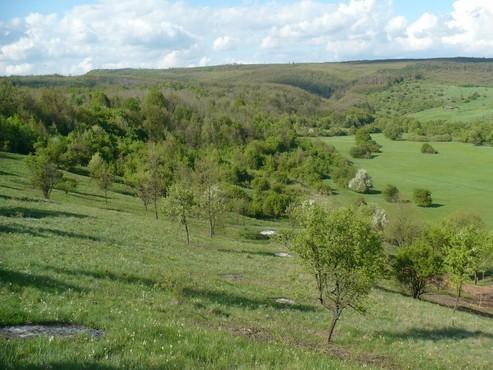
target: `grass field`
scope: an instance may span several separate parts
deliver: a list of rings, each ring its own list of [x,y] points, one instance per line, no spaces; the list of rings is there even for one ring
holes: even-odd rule
[[[488,369],[493,361],[493,330],[491,318],[458,311],[454,316],[449,308],[426,302],[412,300],[396,291],[391,282],[383,281],[371,296],[368,312],[364,315],[348,311],[338,326],[334,344],[327,349],[324,341],[330,317],[317,303],[312,279],[300,266],[296,258],[275,258],[272,253],[286,250],[272,241],[256,240],[245,237],[260,230],[283,227],[283,223],[260,221],[232,216],[222,226],[216,239],[208,239],[206,224],[196,221],[192,224],[192,244],[186,247],[181,230],[164,219],[157,220],[144,213],[138,201],[125,193],[122,185],[116,185],[107,206],[97,188],[86,177],[76,176],[81,184],[77,193],[67,195],[55,190],[51,201],[44,201],[38,192],[30,188],[22,156],[0,153],[0,325],[47,322],[71,322],[105,330],[105,336],[97,339],[82,336],[74,339],[41,337],[28,340],[0,340],[0,369],[36,369],[125,368],[142,369],[203,368],[354,369],[358,368],[431,369]],[[425,211],[426,215],[446,213],[455,204],[457,209],[477,201],[472,191],[467,200],[452,200],[462,187],[484,193],[492,174],[484,163],[491,148],[475,148],[458,144],[436,145],[441,155],[421,158],[418,144],[389,142],[377,137],[384,146],[382,157],[367,162],[378,188],[387,182],[393,182],[407,193],[415,181],[424,186],[435,182],[436,201],[446,206]],[[433,161],[451,164],[444,168],[469,168],[471,180],[459,182],[451,173],[438,171]],[[286,297],[297,301],[293,307],[275,303],[275,297]],[[350,137],[335,143],[344,149],[350,145]],[[417,168],[422,168],[426,174],[413,181]],[[481,208],[489,212],[486,197]],[[487,168],[480,175],[473,168]],[[475,159],[474,165],[466,164]]]
[[[376,141],[382,145],[382,153],[372,159],[357,159],[353,160],[358,168],[365,168],[373,178],[377,194],[365,195],[366,199],[370,202],[375,203],[386,208],[392,213],[399,207],[385,202],[382,195],[377,192],[384,190],[385,185],[390,184],[397,186],[400,190],[404,199],[412,200],[412,193],[415,188],[425,188],[431,190],[435,207],[425,209],[414,206],[411,207],[419,217],[429,221],[439,220],[451,213],[461,211],[472,212],[480,215],[489,226],[493,228],[493,199],[491,195],[491,185],[493,181],[493,147],[478,147],[468,144],[451,142],[443,143],[432,143],[433,147],[440,153],[436,155],[422,154],[420,150],[423,143],[402,141],[392,141],[379,134],[373,136]],[[320,139],[332,144],[349,158],[349,150],[354,144],[354,137],[333,137]],[[342,190],[339,195],[333,198],[343,203],[347,203],[359,195],[347,190]]]

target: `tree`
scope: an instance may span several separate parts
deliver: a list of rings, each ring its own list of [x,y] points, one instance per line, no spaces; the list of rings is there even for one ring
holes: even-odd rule
[[[145,98],[142,107],[142,111],[145,117],[143,125],[147,135],[150,140],[155,142],[165,137],[166,130],[169,129],[170,123],[169,103],[163,95],[158,89],[151,89]]]
[[[422,225],[418,223],[417,218],[413,213],[413,209],[406,205],[400,203],[398,209],[390,219],[388,224],[385,229],[385,237],[386,241],[395,246],[400,247],[411,244],[418,240],[422,237],[423,231]]]
[[[168,152],[169,147],[164,143],[159,144],[149,143],[148,146],[148,150],[145,167],[147,172],[148,178],[143,178],[147,183],[148,189],[150,192],[151,199],[153,203],[155,212],[155,218],[158,219],[158,201],[166,192],[168,185],[172,177],[171,163],[165,161],[172,159]]]
[[[372,179],[371,178],[368,173],[365,169],[359,169],[353,179],[351,179],[348,185],[349,189],[359,193],[369,193],[373,187]]]
[[[291,213],[299,228],[293,232],[292,241],[292,247],[300,256],[315,278],[321,305],[332,312],[332,318],[327,341],[330,343],[337,323],[345,309],[350,308],[360,311],[364,309],[363,300],[369,293],[374,283],[382,270],[384,256],[380,236],[373,230],[369,220],[360,216],[351,209],[340,209],[332,211],[328,211],[319,206],[305,203],[295,211]]]
[[[404,131],[398,124],[394,123],[387,125],[383,132],[385,136],[391,140],[400,140]]]
[[[355,158],[364,158],[371,159],[373,153],[377,153],[381,151],[381,146],[376,141],[372,139],[370,134],[367,129],[357,129],[355,136],[356,146],[350,149],[350,155]]]
[[[114,175],[111,166],[106,162],[102,158],[98,151],[97,153],[93,155],[88,165],[90,176],[97,181],[99,188],[104,191],[105,201],[107,204],[107,191],[111,188],[113,181]]]
[[[63,177],[59,182],[56,187],[60,190],[64,191],[66,195],[70,192],[75,192],[76,189],[78,184],[77,180],[75,178],[67,177]]]
[[[126,174],[126,181],[128,185],[132,188],[135,194],[142,202],[144,206],[146,214],[147,214],[149,204],[153,198],[152,196],[153,194],[151,187],[150,178],[149,173],[142,169],[139,169],[138,172]],[[155,202],[155,208],[158,206]]]
[[[432,206],[433,202],[432,199],[432,195],[430,191],[426,189],[422,189],[420,188],[414,190],[413,197],[415,204],[421,207],[428,207]]]
[[[389,184],[385,187],[383,192],[383,196],[386,201],[390,203],[395,203],[399,202],[400,196],[399,191],[397,187]]]
[[[211,238],[214,237],[218,220],[226,210],[225,195],[221,185],[221,181],[223,174],[218,160],[218,156],[216,152],[207,152],[197,161],[195,168],[195,177],[197,184],[198,192],[197,201],[202,214],[204,214],[208,221],[209,225],[209,233]]]
[[[439,274],[441,270],[442,261],[440,255],[436,253],[430,245],[422,241],[418,241],[402,247],[397,252],[393,266],[396,277],[399,282],[410,290],[413,298],[420,299],[421,295],[426,292],[427,286],[430,280]]]
[[[191,188],[187,183],[181,181],[174,184],[171,188],[168,195],[165,209],[165,213],[169,215],[174,220],[183,225],[185,231],[187,244],[190,244],[189,221],[195,206],[196,205],[193,192]]]
[[[464,282],[471,276],[475,274],[481,254],[481,244],[485,242],[485,234],[478,228],[470,225],[460,229],[450,228],[445,232],[448,237],[448,244],[446,247],[446,253],[444,259],[444,263],[445,269],[448,274],[450,279],[455,284],[456,298],[454,308],[454,312],[457,308],[462,292]]]
[[[438,154],[438,150],[437,152],[429,143],[424,143],[421,148],[421,153],[428,154]]]
[[[33,187],[41,189],[45,198],[49,199],[51,193],[62,177],[62,173],[58,170],[57,165],[43,147],[37,150],[35,155],[29,155],[26,159],[26,163],[29,170]]]

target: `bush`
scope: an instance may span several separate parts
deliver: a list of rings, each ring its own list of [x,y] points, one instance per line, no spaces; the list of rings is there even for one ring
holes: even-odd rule
[[[360,158],[371,159],[372,154],[368,147],[364,145],[360,145],[352,147],[351,146],[350,153],[351,157],[356,158]]]
[[[57,185],[56,188],[63,191],[67,194],[70,192],[74,192],[76,189],[78,184],[77,180],[73,178],[63,177]]]
[[[395,203],[399,202],[400,197],[399,195],[399,191],[397,187],[389,184],[385,188],[383,192],[383,196],[386,201],[391,203]]]
[[[438,152],[428,143],[424,143],[421,148],[421,153],[428,154],[437,154]]]
[[[359,169],[356,174],[356,176],[352,179],[350,181],[348,185],[349,189],[358,193],[369,193],[373,187],[372,180],[367,171],[363,169]]]
[[[421,207],[430,207],[433,203],[432,199],[432,195],[430,191],[426,189],[415,189],[413,195],[413,197],[415,204]]]
[[[400,248],[396,256],[393,266],[397,280],[411,292],[413,298],[418,299],[426,292],[426,288],[431,279],[440,273],[441,266],[442,262],[440,257],[436,254],[431,246],[422,242],[419,242]]]

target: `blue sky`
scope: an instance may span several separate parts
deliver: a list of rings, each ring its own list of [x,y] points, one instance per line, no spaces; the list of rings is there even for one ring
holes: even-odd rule
[[[248,0],[237,1],[173,0],[38,0],[0,0],[0,75],[61,73],[66,74],[81,74],[95,68],[163,68],[199,66],[236,63],[262,63],[317,62],[366,59],[464,56],[493,57],[493,0],[416,0],[412,1],[388,0],[336,0],[270,1]]]
[[[0,0],[0,20],[7,20],[14,17],[23,17],[32,12],[49,13],[69,11],[75,5],[94,3],[96,1],[88,0],[87,1],[81,0]],[[430,12],[443,13],[451,10],[453,0],[394,0],[393,5],[396,13],[411,18],[418,18],[423,12]],[[245,3],[245,1],[235,1],[217,0],[213,1],[201,0],[191,0],[187,3],[208,6],[220,6]],[[327,3],[337,3],[337,1],[324,1]]]

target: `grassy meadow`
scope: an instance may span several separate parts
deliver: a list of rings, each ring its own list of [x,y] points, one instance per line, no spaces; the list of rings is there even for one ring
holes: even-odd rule
[[[254,237],[262,230],[283,228],[284,222],[261,221],[235,216],[227,217],[214,240],[208,237],[206,224],[195,220],[192,225],[192,244],[186,247],[182,230],[165,218],[155,220],[151,213],[147,216],[137,199],[127,194],[122,184],[115,184],[108,204],[88,177],[71,174],[79,180],[78,192],[68,194],[55,190],[49,202],[30,186],[22,156],[0,153],[0,325],[52,322],[74,323],[105,330],[102,338],[81,336],[73,338],[0,339],[0,367],[4,369],[73,369],[90,368],[113,369],[215,368],[352,369],[364,368],[441,369],[488,369],[493,361],[493,330],[490,318],[464,312],[452,313],[451,309],[405,296],[390,282],[383,281],[370,297],[366,315],[347,311],[336,330],[335,342],[328,348],[325,343],[330,316],[318,304],[313,280],[300,265],[297,258],[277,258],[274,253],[287,250],[275,242]],[[445,205],[425,212],[436,216],[464,205],[481,204],[486,213],[490,209],[480,195],[486,191],[491,172],[476,173],[474,167],[487,159],[485,153],[491,149],[452,144],[437,144],[438,151],[447,154],[449,166],[438,172],[445,156],[420,157],[419,144],[390,142],[376,137],[384,145],[381,157],[365,163],[379,188],[388,181],[394,183],[406,193],[417,183],[424,186],[432,182],[436,201]],[[467,174],[453,176],[447,169],[452,167],[466,169],[471,154],[476,161]],[[455,199],[462,187],[477,189],[478,197],[471,191],[468,199]],[[293,299],[297,304],[290,306],[275,303],[278,297]],[[343,150],[350,146],[350,137],[334,143]]]
[[[399,211],[399,205],[390,204],[385,202],[381,192],[388,183],[397,186],[401,192],[403,199],[411,200],[414,188],[426,188],[432,192],[434,206],[430,208],[420,208],[413,205],[412,208],[416,215],[427,221],[436,221],[452,213],[462,211],[472,212],[481,216],[489,227],[493,227],[493,199],[491,195],[491,185],[493,181],[493,147],[479,147],[468,144],[453,142],[430,143],[439,153],[435,155],[421,153],[422,142],[392,141],[386,138],[381,134],[371,135],[382,147],[382,152],[372,159],[352,159],[357,167],[366,169],[373,178],[375,189],[375,194],[365,195],[367,201],[383,206],[391,213]],[[354,144],[354,136],[324,138],[320,140],[332,144],[349,158],[349,150]],[[335,202],[347,203],[360,195],[343,188],[339,194],[333,198]]]

